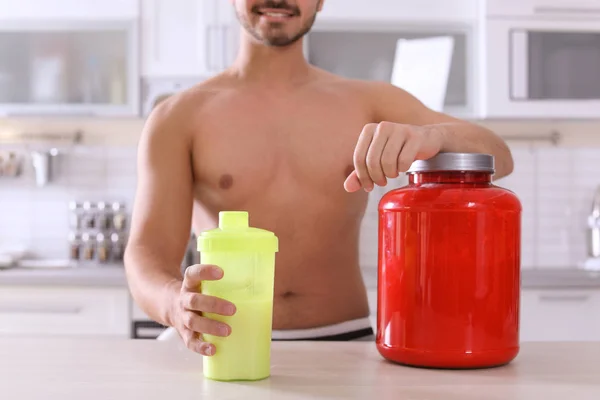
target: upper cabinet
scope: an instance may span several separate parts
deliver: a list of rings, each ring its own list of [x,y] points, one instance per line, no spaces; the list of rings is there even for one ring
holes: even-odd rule
[[[0,116],[46,115],[133,116],[139,114],[139,97],[138,28],[135,1],[107,1],[27,0],[16,2],[0,0],[0,14],[2,18],[0,25]]]
[[[310,63],[333,73],[352,79],[390,82],[408,91],[432,108],[461,118],[477,118],[480,113],[480,75],[479,60],[481,52],[481,28],[477,16],[481,9],[478,0],[426,0],[417,2],[402,0],[380,0],[357,2],[342,0],[325,0],[324,7],[306,41],[305,52]]]
[[[210,76],[222,71],[233,61],[237,47],[237,22],[230,2],[222,0],[143,0],[142,5],[142,75],[149,78],[187,76]]]
[[[533,16],[541,18],[554,18],[558,15],[585,15],[592,18],[600,16],[600,1],[596,0],[487,0],[487,14],[490,16]]]
[[[93,0],[0,0],[0,20],[42,20],[46,21],[51,20],[58,20],[62,21],[71,20],[91,20],[95,21],[102,20],[133,19],[137,19],[139,15],[139,7],[138,0],[103,0],[101,1]]]
[[[338,0],[325,0],[323,9],[318,17],[318,21],[342,21],[346,20],[379,21],[449,21],[472,20],[477,18],[479,0],[422,0],[418,1],[410,0],[378,0],[360,1]]]

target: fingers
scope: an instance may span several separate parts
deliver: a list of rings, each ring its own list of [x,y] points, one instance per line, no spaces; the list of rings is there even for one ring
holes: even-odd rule
[[[384,123],[380,123],[377,127],[367,153],[366,162],[368,173],[371,181],[379,186],[384,186],[388,183],[384,173],[382,163],[382,157],[384,149],[386,146],[391,134],[391,127]]]
[[[199,333],[222,337],[228,337],[231,333],[231,327],[224,323],[201,316],[196,313],[191,311],[188,311],[183,314],[183,325],[188,329],[194,332],[199,332]]]
[[[344,183],[344,187],[346,191],[352,193],[357,191],[361,189],[361,183],[356,172],[357,171],[353,171],[348,177]]]
[[[390,136],[383,151],[381,158],[381,163],[383,172],[387,178],[397,178],[401,170],[398,169],[398,157],[407,142],[407,135],[397,133]]]
[[[367,191],[371,191],[373,188],[373,182],[369,174],[367,166],[367,157],[371,143],[377,129],[378,124],[366,124],[361,133],[354,153],[354,164],[357,177],[362,187]]]
[[[215,354],[215,346],[209,343],[203,341],[200,335],[187,328],[183,328],[181,334],[184,342],[187,348],[195,352],[205,356],[211,356]]]
[[[226,300],[217,297],[209,296],[190,291],[181,294],[181,304],[183,308],[187,310],[217,314],[225,316],[231,316],[235,314],[236,308],[234,304]]]
[[[410,140],[406,140],[402,149],[399,153],[397,157],[397,171],[406,172],[410,168],[412,164],[415,160],[418,152],[421,147],[421,140],[416,136],[410,138]]]
[[[207,280],[220,280],[223,276],[223,270],[215,265],[192,265],[185,270],[184,279],[182,287],[183,289],[191,291],[199,291],[200,286],[202,281]]]

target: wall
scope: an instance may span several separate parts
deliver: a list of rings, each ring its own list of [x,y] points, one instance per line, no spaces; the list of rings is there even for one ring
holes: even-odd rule
[[[585,221],[590,209],[593,192],[600,181],[600,124],[591,122],[529,121],[491,121],[484,124],[508,139],[515,159],[515,171],[511,176],[497,183],[515,191],[523,202],[523,268],[575,268],[585,257]],[[0,179],[0,240],[21,239],[44,254],[59,257],[63,252],[67,234],[67,202],[72,199],[83,200],[124,200],[131,204],[135,182],[135,146],[143,125],[142,120],[0,120],[0,138],[13,137],[21,132],[69,132],[81,128],[85,133],[84,146],[71,149],[58,166],[62,173],[55,185],[42,189],[34,188],[31,166],[26,171],[28,178],[13,182]],[[391,186],[374,191],[369,204],[361,235],[361,258],[364,267],[376,266],[377,230],[377,201]],[[554,130],[560,131],[562,142],[556,147],[544,141],[518,141],[519,135],[535,136],[547,134]],[[398,179],[393,186],[402,186],[406,180]]]
[[[135,191],[135,167],[136,147],[127,147],[84,146],[70,149],[63,149],[64,153],[56,158],[54,171],[56,179],[47,186],[40,188],[35,185],[33,168],[30,162],[24,163],[23,175],[19,179],[7,178],[0,178],[0,244],[18,244],[23,245],[36,256],[61,259],[67,258],[67,241],[69,230],[69,214],[68,203],[73,200],[80,201],[120,201],[131,207]],[[28,154],[22,146],[2,146],[3,151],[10,149],[23,154]]]

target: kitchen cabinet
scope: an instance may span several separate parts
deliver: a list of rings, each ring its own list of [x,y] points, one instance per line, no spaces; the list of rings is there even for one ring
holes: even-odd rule
[[[38,20],[11,20],[0,23],[0,116],[27,116],[54,115],[77,116],[134,116],[139,114],[138,30],[136,20],[102,20],[86,21],[77,19],[61,20],[42,19]]]
[[[600,16],[600,3],[596,0],[487,0],[487,15],[492,16],[534,16],[540,18],[552,18],[557,14],[586,15],[591,18]]]
[[[139,7],[138,0],[104,0],[100,1],[94,0],[0,0],[0,20],[17,20],[21,21],[28,20],[35,21],[62,20],[90,20],[95,21],[104,20],[127,19],[136,19],[139,15]]]
[[[449,69],[443,105],[439,110],[459,118],[475,118],[479,116],[481,102],[479,57],[480,51],[479,25],[475,23],[471,24],[435,23],[428,22],[403,24],[390,21],[370,22],[366,21],[347,22],[321,22],[309,33],[305,45],[305,52],[308,60],[311,64],[335,74],[351,79],[392,82],[395,65],[401,64],[396,60],[397,45],[399,40],[421,39],[439,37],[452,38],[453,46],[450,56]],[[423,58],[417,62],[428,63],[427,59]]]
[[[72,287],[6,286],[0,288],[0,335],[70,336],[68,335],[105,336],[128,338],[130,333],[130,296],[127,288],[116,288],[90,287],[84,288]]]
[[[237,47],[237,23],[232,5],[228,2],[221,0],[144,0],[141,7],[142,55],[142,76],[149,77],[209,76],[223,71],[233,60]]]
[[[478,0],[423,0],[419,1],[401,0],[382,0],[360,1],[336,0],[326,0],[322,11],[318,16],[317,21],[347,21],[351,20],[380,22],[387,21],[454,21],[475,20],[479,9]]]
[[[586,289],[574,290],[558,289],[534,290],[524,289],[521,295],[520,335],[521,341],[600,341],[600,290],[592,290]]]

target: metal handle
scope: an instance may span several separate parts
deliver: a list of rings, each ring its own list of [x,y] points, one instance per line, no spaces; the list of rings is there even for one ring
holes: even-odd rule
[[[571,295],[559,294],[554,295],[540,295],[539,299],[542,301],[557,302],[582,302],[586,301],[590,299],[591,295],[587,294],[577,294]]]
[[[591,8],[581,7],[560,7],[544,6],[534,7],[534,13],[539,14],[576,14],[580,15],[593,14],[600,14],[600,8],[590,7]]]
[[[54,307],[33,305],[29,306],[23,305],[13,306],[15,307],[7,306],[0,306],[0,313],[9,314],[66,314],[71,315],[78,314],[83,310],[79,307],[64,307],[58,306]]]
[[[504,140],[517,141],[546,141],[550,142],[554,145],[556,145],[560,142],[561,138],[561,133],[557,131],[553,131],[549,133],[542,135],[506,135],[502,136]]]

